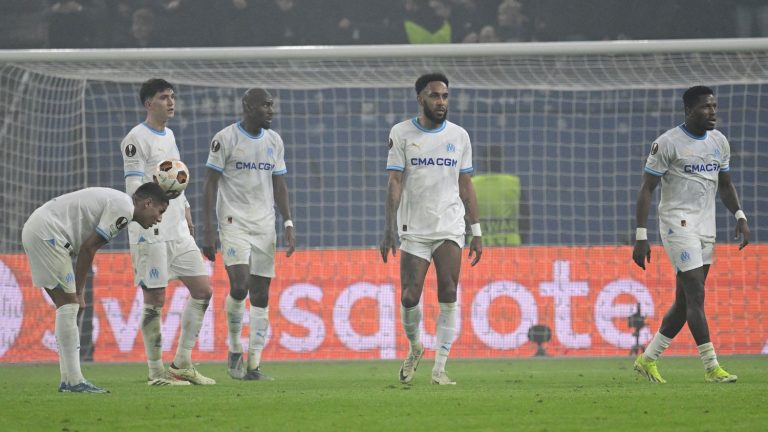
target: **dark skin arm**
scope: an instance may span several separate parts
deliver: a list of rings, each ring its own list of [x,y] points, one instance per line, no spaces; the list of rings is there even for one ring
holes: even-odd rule
[[[380,247],[380,252],[384,263],[386,263],[388,258],[389,253],[391,250],[392,256],[396,256],[397,252],[396,237],[397,237],[396,220],[396,213],[400,203],[402,192],[402,186],[403,173],[400,171],[389,171],[389,176],[388,180],[385,216],[385,224],[384,235]]]
[[[212,262],[215,261],[216,253],[215,243],[216,239],[213,214],[215,210],[215,206],[218,188],[218,182],[221,177],[221,173],[215,170],[208,168],[204,186],[203,209],[204,238],[201,250],[204,256]]]
[[[284,221],[292,219],[289,203],[289,197],[287,184],[283,175],[273,175],[272,178],[275,202],[276,205]],[[286,257],[290,257],[295,250],[295,232],[294,227],[285,227],[284,239],[288,248],[286,251]]]
[[[721,171],[718,177],[718,190],[721,200],[731,213],[734,214],[741,209],[739,199],[735,187],[732,183],[730,173]],[[751,238],[751,234],[747,222],[747,220],[742,218],[737,221],[735,232],[735,239],[741,238],[739,249],[740,250],[747,246]]]
[[[643,177],[643,182],[639,191],[637,200],[636,217],[637,228],[647,228],[647,223],[650,207],[652,194],[661,181],[661,177],[644,172]],[[648,240],[636,240],[633,251],[633,261],[640,267],[645,270],[646,262],[650,263],[651,259],[651,250]]]
[[[476,195],[470,175],[463,173],[459,175],[459,194],[465,208],[465,217],[471,225],[480,222]],[[473,237],[470,243],[469,252],[469,258],[472,258],[471,265],[474,266],[480,261],[482,254],[482,237]]]
[[[97,251],[107,243],[107,240],[94,231],[84,242],[81,246],[77,256],[75,267],[75,277],[76,295],[81,311],[85,309],[84,293],[84,289],[88,273],[91,269],[94,257]]]

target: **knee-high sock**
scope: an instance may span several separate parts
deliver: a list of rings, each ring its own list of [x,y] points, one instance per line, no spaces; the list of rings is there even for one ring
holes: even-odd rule
[[[148,304],[144,304],[142,316],[141,328],[149,372],[149,377],[153,379],[163,377],[165,372],[162,357],[162,342],[160,316],[163,307],[161,307]]]
[[[76,321],[79,308],[79,304],[70,303],[62,306],[56,309],[55,330],[55,335],[58,347],[60,363],[60,369],[62,372],[62,382],[69,384],[76,384],[84,379],[81,372],[79,355],[80,347],[80,339]]]
[[[697,346],[703,365],[706,371],[709,371],[715,368],[719,365],[713,344],[710,342]]]
[[[670,344],[672,340],[659,332],[657,332],[650,342],[646,348],[644,352],[645,357],[651,360],[656,360]]]
[[[433,369],[434,373],[444,371],[446,362],[455,336],[455,327],[457,308],[457,303],[439,303],[440,311],[438,316],[436,334],[436,352],[435,363]]]
[[[192,363],[191,352],[194,347],[199,333],[202,326],[205,312],[207,310],[210,300],[208,299],[199,299],[189,298],[182,313],[180,337],[173,363],[177,368],[188,368],[192,367]]]
[[[405,333],[410,343],[411,348],[420,344],[420,335],[419,326],[422,316],[421,310],[418,304],[415,307],[407,308],[401,305],[401,322]]]
[[[250,312],[250,320],[249,324],[250,330],[247,366],[248,370],[252,370],[256,368],[260,365],[261,355],[265,344],[269,326],[269,316],[268,318],[269,307],[262,308],[251,305]]]
[[[228,323],[229,351],[235,353],[242,353],[241,335],[243,314],[245,309],[245,300],[237,300],[228,295],[226,296],[225,307]]]

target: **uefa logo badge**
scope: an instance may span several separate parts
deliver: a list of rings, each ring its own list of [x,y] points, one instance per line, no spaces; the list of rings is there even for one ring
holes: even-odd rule
[[[451,153],[455,152],[456,149],[454,144],[450,143],[448,143],[446,147],[447,152]]]

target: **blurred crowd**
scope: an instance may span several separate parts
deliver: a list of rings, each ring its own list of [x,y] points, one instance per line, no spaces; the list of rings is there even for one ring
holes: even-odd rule
[[[761,0],[674,0],[621,1],[617,0],[88,0],[66,1],[36,0],[0,0],[0,48],[95,48],[317,45],[459,43],[587,40],[749,37],[768,36],[768,2]]]

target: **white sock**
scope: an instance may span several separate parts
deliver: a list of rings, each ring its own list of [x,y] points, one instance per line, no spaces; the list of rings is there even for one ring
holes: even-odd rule
[[[719,365],[713,344],[710,342],[698,346],[698,351],[704,367],[707,372],[715,368]]]
[[[438,316],[436,334],[436,352],[435,363],[433,369],[433,373],[439,373],[445,370],[445,366],[455,334],[455,327],[457,308],[457,303],[439,303],[440,311]]]
[[[54,333],[57,341],[60,363],[60,369],[62,372],[62,382],[72,385],[80,383],[84,379],[80,367],[79,350],[80,352],[80,338],[77,326],[77,315],[79,308],[79,304],[71,303],[62,306],[56,309],[55,329]]]
[[[269,307],[262,308],[251,305],[250,312],[250,328],[249,343],[247,365],[248,370],[256,369],[260,364],[261,355],[264,347],[269,326],[269,316],[268,318]]]
[[[181,332],[176,352],[173,363],[177,368],[192,368],[192,362],[191,353],[194,347],[199,333],[202,326],[205,312],[211,299],[199,299],[189,298],[182,313],[181,326]]]
[[[646,348],[644,352],[644,356],[649,359],[655,361],[671,343],[672,339],[669,338],[663,335],[658,331],[654,336],[651,341]]]
[[[229,351],[233,353],[242,353],[241,333],[242,329],[242,322],[245,305],[245,300],[237,300],[228,295],[226,296],[225,307],[228,323]]]
[[[401,305],[401,322],[405,333],[410,343],[410,347],[412,348],[416,345],[421,345],[419,327],[422,317],[421,309],[418,304],[415,307],[407,308]]]
[[[163,377],[165,373],[162,357],[162,342],[160,316],[163,307],[146,304],[144,304],[142,318],[141,329],[149,371],[149,377],[153,379]]]

